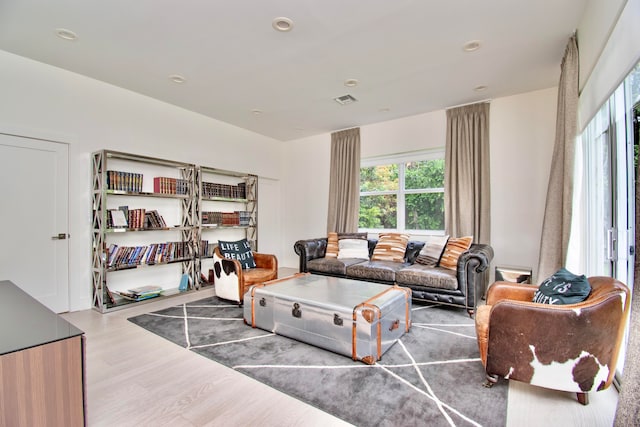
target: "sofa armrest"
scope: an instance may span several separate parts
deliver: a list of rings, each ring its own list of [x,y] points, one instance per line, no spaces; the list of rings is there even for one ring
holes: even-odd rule
[[[486,300],[487,305],[494,305],[500,301],[506,299],[527,302],[531,302],[538,287],[537,285],[525,284],[518,284],[511,282],[504,282],[495,282],[488,288]]]
[[[263,253],[253,252],[254,260],[257,268],[263,268],[275,271],[278,269],[278,264],[276,256],[272,254],[267,254]]]
[[[294,250],[299,257],[299,272],[307,272],[307,261],[318,258],[321,258],[325,256],[327,245],[327,237],[323,237],[321,238],[303,240],[298,240],[294,245]]]
[[[478,298],[483,297],[489,282],[489,273],[488,268],[494,256],[493,248],[489,245],[485,244],[472,244],[470,248],[459,257],[457,268],[457,278],[460,289],[467,298],[467,306],[476,306]]]

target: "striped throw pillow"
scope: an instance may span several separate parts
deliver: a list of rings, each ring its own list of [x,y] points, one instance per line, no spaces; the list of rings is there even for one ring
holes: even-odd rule
[[[473,241],[473,236],[465,236],[467,237],[456,238],[452,238],[448,240],[444,253],[440,260],[439,266],[451,270],[456,270],[459,257],[463,253],[469,249]]]
[[[383,261],[404,262],[404,257],[409,239],[409,234],[393,233],[380,233],[378,241],[373,251],[372,260]]]
[[[416,263],[430,267],[436,267],[442,255],[449,237],[448,234],[444,236],[427,236],[427,238],[424,245],[416,259]]]
[[[338,239],[338,234],[335,232],[328,232],[327,246],[325,256],[327,258],[337,258],[339,252]]]

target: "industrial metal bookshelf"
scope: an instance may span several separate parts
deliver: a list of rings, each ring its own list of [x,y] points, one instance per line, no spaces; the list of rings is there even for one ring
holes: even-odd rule
[[[207,280],[203,280],[203,261],[212,258],[212,251],[214,244],[206,246],[204,244],[209,241],[209,237],[215,235],[234,236],[235,241],[239,237],[246,237],[254,251],[258,251],[258,177],[254,175],[241,173],[203,166],[197,166],[196,170],[195,189],[195,219],[197,226],[197,240],[199,244],[195,265],[198,279],[196,287],[209,284]],[[209,207],[225,211],[208,211]]]
[[[102,150],[92,154],[92,307],[103,313],[136,304],[168,297],[178,293],[178,284],[184,275],[189,277],[187,291],[196,289],[197,279],[195,264],[197,226],[195,222],[195,165],[191,164],[108,150]],[[125,270],[156,267],[177,263],[181,265],[181,274],[174,278],[175,288],[170,288],[161,296],[141,301],[129,300],[118,295],[116,289],[109,289],[109,278],[111,274]],[[151,222],[143,216],[135,225],[127,223],[118,227],[114,226],[112,217],[113,213],[113,199],[126,202],[147,203],[151,200],[162,200],[174,205],[171,209],[176,212],[175,203],[179,204],[177,210],[179,223],[171,226]],[[126,248],[134,248],[127,258],[114,262],[115,250],[110,240],[132,233],[142,241],[141,235],[152,239],[158,236],[174,236],[174,242],[155,243]],[[163,174],[152,181],[143,179],[154,174]],[[165,186],[163,179],[174,184]],[[179,183],[179,191],[175,187],[175,182]],[[115,171],[115,167],[126,171]],[[140,214],[144,209],[135,210]]]

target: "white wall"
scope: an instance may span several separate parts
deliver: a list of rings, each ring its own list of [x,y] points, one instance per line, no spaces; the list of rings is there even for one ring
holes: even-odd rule
[[[495,253],[494,264],[537,267],[538,252],[548,176],[555,135],[556,88],[543,90],[492,100],[490,116],[492,231],[491,238]],[[284,254],[280,264],[297,268],[297,257],[291,248],[296,240],[326,236],[330,150],[330,133],[291,142],[286,153],[287,170],[283,194],[286,194]],[[439,111],[361,127],[361,157],[369,157],[441,147],[445,146],[446,130],[446,112]]]
[[[577,31],[579,43],[580,90],[584,87],[591,74],[596,63],[604,48],[606,41],[610,37],[615,23],[628,0],[588,0],[587,5],[580,20]]]
[[[557,102],[557,88],[552,88],[494,100],[491,105],[490,135],[491,141],[491,241],[495,252],[494,265],[513,265],[533,268],[534,281],[536,278],[540,241],[549,174],[554,143]]]
[[[69,144],[70,162],[69,180],[70,266],[70,310],[85,309],[91,307],[91,240],[90,153],[102,149],[110,149],[193,163],[217,168],[257,174],[268,179],[260,182],[259,215],[259,231],[260,251],[264,247],[280,256],[281,240],[280,204],[283,143],[129,91],[5,52],[0,50],[0,131],[55,140]]]
[[[606,0],[594,0],[589,3],[579,27],[578,38],[581,58],[584,56],[593,57],[593,63],[590,69],[581,69],[581,89],[579,107],[579,130],[583,130],[599,109],[640,60],[640,24],[640,0],[617,0],[610,5],[607,0],[606,6],[602,5]],[[624,7],[620,10],[615,9],[618,2]],[[607,14],[601,9],[607,9]]]

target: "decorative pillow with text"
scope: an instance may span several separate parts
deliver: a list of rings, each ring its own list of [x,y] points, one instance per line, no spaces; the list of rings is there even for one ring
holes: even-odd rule
[[[252,249],[246,238],[238,241],[218,241],[218,245],[222,256],[228,259],[234,259],[239,261],[243,269],[255,268],[256,264],[253,255]]]
[[[590,285],[585,275],[576,275],[563,268],[561,268],[551,276],[543,281],[534,295],[533,302],[539,303],[560,305],[577,303],[585,300],[589,295],[591,291]]]

